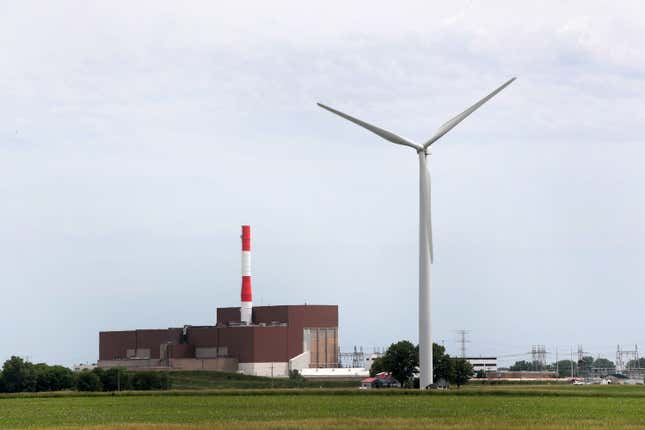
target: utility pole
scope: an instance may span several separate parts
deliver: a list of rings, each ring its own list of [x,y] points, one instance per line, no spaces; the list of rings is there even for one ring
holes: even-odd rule
[[[570,355],[571,371],[571,376],[573,379],[574,375],[574,369],[573,354],[573,350],[571,346],[570,352],[571,356]]]

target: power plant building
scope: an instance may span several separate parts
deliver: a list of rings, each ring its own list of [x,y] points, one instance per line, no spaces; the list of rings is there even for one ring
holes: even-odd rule
[[[338,305],[313,305],[253,306],[251,284],[251,241],[250,226],[242,226],[242,282],[240,307],[218,308],[215,326],[190,326],[162,329],[142,329],[122,331],[107,331],[99,333],[99,367],[124,367],[130,369],[157,369],[238,371],[247,374],[263,376],[287,376],[290,370],[300,370],[308,368],[338,368]]]
[[[133,369],[157,369],[238,371],[248,374],[264,376],[287,376],[289,370],[300,370],[304,368],[338,367],[338,307],[334,305],[287,305],[283,306],[261,306],[253,308],[252,324],[243,324],[239,321],[240,307],[218,308],[216,326],[188,326],[177,328],[99,332],[99,367],[123,367]]]

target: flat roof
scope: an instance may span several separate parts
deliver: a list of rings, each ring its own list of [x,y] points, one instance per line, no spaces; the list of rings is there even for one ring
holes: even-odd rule
[[[495,360],[498,358],[496,357],[464,357],[465,359],[470,360],[480,359],[481,360]]]

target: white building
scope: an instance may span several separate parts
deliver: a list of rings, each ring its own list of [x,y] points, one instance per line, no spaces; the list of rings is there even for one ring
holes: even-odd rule
[[[470,362],[473,367],[474,372],[476,373],[480,371],[488,372],[497,370],[497,361],[496,357],[465,357],[466,360]]]
[[[81,363],[77,364],[73,364],[73,371],[75,372],[79,372],[85,370],[92,370],[97,367],[96,363],[91,364],[89,363]]]
[[[383,356],[383,354],[379,352],[374,352],[365,358],[365,369],[370,370],[374,360]]]

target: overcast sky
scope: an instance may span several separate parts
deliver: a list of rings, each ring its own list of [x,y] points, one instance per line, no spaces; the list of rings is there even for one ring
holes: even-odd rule
[[[538,343],[568,356],[570,345],[614,359],[616,345],[645,344],[642,315],[645,298],[645,168],[645,7],[639,2],[478,2],[339,2],[122,2],[0,2],[0,285],[2,292],[0,360],[17,353],[34,361],[70,364],[98,359],[98,331],[212,324],[217,306],[237,306],[240,286],[240,224],[252,224],[254,237],[253,275],[255,304],[339,304],[341,348],[384,346],[401,339],[417,340],[418,161],[413,150],[386,142],[314,105],[318,100],[421,142],[431,136],[439,125],[514,75],[518,80],[433,146],[431,160],[435,262],[432,267],[433,337],[456,354],[456,329],[470,329],[468,354],[496,355],[513,362]]]

